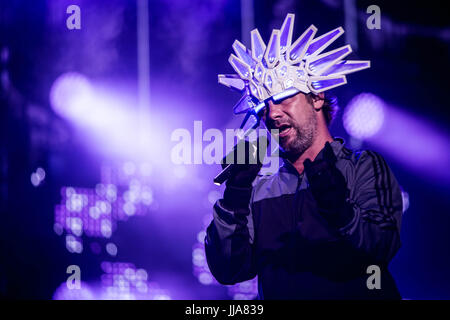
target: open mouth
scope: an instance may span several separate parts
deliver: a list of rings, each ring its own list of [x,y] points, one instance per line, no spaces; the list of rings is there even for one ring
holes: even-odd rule
[[[288,125],[283,125],[278,128],[279,130],[279,135],[280,137],[284,137],[288,135],[290,132],[292,127]]]

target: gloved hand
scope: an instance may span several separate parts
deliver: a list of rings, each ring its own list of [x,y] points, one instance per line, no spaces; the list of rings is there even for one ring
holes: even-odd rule
[[[224,168],[233,160],[234,165],[227,180],[224,195],[224,205],[231,209],[248,207],[252,188],[252,184],[259,172],[262,166],[268,143],[267,137],[261,135],[256,141],[251,143],[245,140],[241,141],[224,159],[222,162],[222,167]]]
[[[341,193],[343,188],[345,192],[346,183],[345,185],[345,179],[335,165],[337,161],[337,159],[329,142],[326,142],[324,147],[315,158],[313,162],[309,159],[304,160],[304,169],[310,184],[315,190],[322,189],[320,190],[337,188]]]
[[[347,183],[343,175],[336,167],[337,159],[329,142],[327,142],[324,147],[313,162],[309,159],[304,160],[304,168],[312,193],[318,204],[320,213],[332,224],[341,227],[350,221],[353,216],[352,212],[346,200],[348,195]]]
[[[253,182],[262,166],[267,147],[268,141],[265,136],[261,136],[257,140],[251,143],[245,140],[240,141],[226,157],[222,162],[222,168],[225,168],[231,162],[235,164],[232,169],[229,177],[226,183],[227,186],[242,187],[251,187]],[[257,148],[261,148],[261,151]]]

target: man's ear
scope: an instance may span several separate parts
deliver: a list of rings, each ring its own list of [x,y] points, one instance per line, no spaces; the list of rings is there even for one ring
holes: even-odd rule
[[[322,92],[316,95],[313,95],[312,100],[313,98],[313,104],[314,108],[316,111],[320,111],[322,109],[324,102],[324,93]]]

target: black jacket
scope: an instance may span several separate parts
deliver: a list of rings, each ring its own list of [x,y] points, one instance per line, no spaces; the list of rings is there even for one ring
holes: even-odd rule
[[[370,151],[355,153],[344,147],[341,139],[335,139],[331,144],[327,144],[313,162],[305,163],[305,169],[301,176],[287,160],[275,175],[259,176],[249,189],[226,188],[228,195],[236,198],[242,205],[233,210],[225,208],[221,199],[214,204],[214,219],[206,230],[205,247],[208,264],[213,275],[221,284],[233,284],[251,279],[258,275],[259,294],[261,299],[401,299],[400,295],[387,266],[400,247],[400,229],[402,213],[402,197],[399,185],[383,158],[377,153]],[[368,289],[367,282],[368,276],[367,267],[375,264],[381,269],[381,289]]]

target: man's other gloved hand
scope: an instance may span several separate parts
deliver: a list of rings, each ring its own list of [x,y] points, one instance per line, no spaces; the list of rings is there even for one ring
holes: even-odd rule
[[[318,189],[323,190],[338,188],[339,191],[345,190],[346,184],[345,179],[335,165],[337,159],[329,142],[326,143],[324,147],[315,158],[313,162],[309,159],[304,160],[304,169],[311,187],[319,191]],[[345,199],[345,192],[343,196]]]
[[[304,162],[304,169],[307,176],[310,187],[314,197],[319,205],[320,211],[328,221],[337,226],[342,226],[351,220],[352,216],[346,201],[348,191],[346,181],[343,175],[335,166],[337,159],[329,142],[327,142],[324,147],[313,162],[307,158]]]
[[[243,208],[247,208],[250,200],[252,184],[261,168],[263,164],[264,157],[266,153],[268,143],[268,139],[264,136],[260,136],[257,141],[251,143],[245,140],[241,141],[234,148],[225,158],[222,162],[222,167],[224,168],[231,162],[234,164],[229,177],[226,183],[226,188],[224,194],[224,205],[230,209]]]

